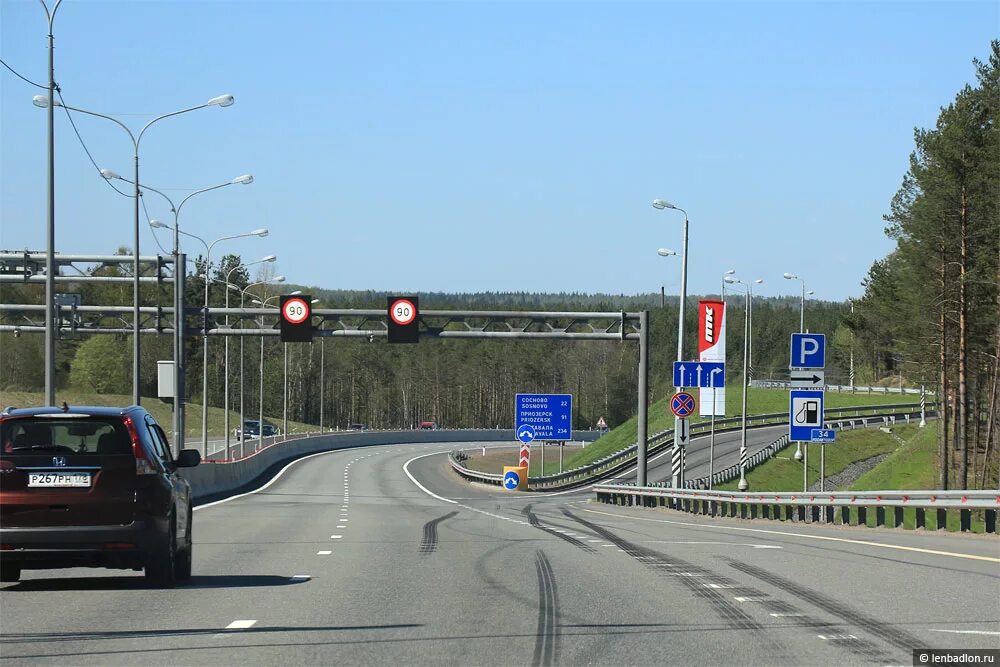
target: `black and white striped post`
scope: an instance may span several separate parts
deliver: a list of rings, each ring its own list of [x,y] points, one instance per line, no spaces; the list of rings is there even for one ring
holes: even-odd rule
[[[926,397],[925,388],[922,384],[921,388],[920,399],[920,418],[919,427],[924,428],[926,425],[926,411],[925,413]]]

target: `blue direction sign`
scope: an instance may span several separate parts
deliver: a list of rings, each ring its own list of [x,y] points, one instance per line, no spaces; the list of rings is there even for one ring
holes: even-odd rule
[[[725,362],[687,361],[675,361],[673,365],[673,379],[675,387],[725,388]]]
[[[811,429],[811,435],[810,442],[815,443],[831,443],[835,441],[836,436],[834,430],[830,429]]]
[[[536,431],[531,425],[522,425],[516,429],[516,436],[519,441],[526,444],[532,442],[536,436]]]
[[[503,483],[506,490],[513,490],[517,489],[520,483],[520,479],[518,473],[515,471],[509,471],[504,474]]]
[[[529,426],[533,431],[533,439],[546,440],[567,441],[572,439],[572,394],[517,394],[515,402],[515,432],[522,442],[530,442],[521,438],[522,427]]]
[[[811,442],[814,430],[822,430],[824,418],[824,392],[815,390],[791,390],[790,394],[789,417],[789,437],[790,441]]]
[[[791,333],[790,368],[809,369],[825,369],[825,334]]]

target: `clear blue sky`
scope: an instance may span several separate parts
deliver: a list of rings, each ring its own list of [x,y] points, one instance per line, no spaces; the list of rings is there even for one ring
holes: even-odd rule
[[[798,284],[780,279],[783,271],[799,272],[820,299],[858,295],[869,264],[891,250],[881,219],[906,170],[914,126],[928,126],[963,85],[974,80],[973,57],[983,57],[1000,30],[999,2],[799,2],[501,3],[105,2],[64,0],[56,19],[56,76],[68,104],[117,115],[132,126],[225,92],[236,95],[236,105],[198,111],[154,125],[142,142],[142,181],[178,196],[250,171],[257,182],[198,196],[185,206],[180,226],[209,240],[266,226],[272,236],[218,245],[249,260],[274,252],[290,281],[329,288],[438,291],[514,290],[631,293],[678,289],[680,260],[656,256],[657,247],[680,249],[682,216],[650,207],[653,197],[669,198],[691,214],[689,292],[717,292],[722,272],[733,267],[745,278],[763,277],[762,295],[796,293]],[[45,112],[30,104],[37,91],[3,70],[0,78],[0,248],[45,249]],[[102,254],[132,243],[132,202],[110,190],[90,165],[63,114],[57,118],[57,251]],[[3,0],[0,4],[0,57],[34,81],[46,79],[45,21],[35,0]],[[77,123],[99,165],[130,174],[132,148],[123,132],[104,120],[79,117]],[[149,195],[150,216],[169,220],[168,208]],[[142,227],[142,254],[157,250],[149,227]]]

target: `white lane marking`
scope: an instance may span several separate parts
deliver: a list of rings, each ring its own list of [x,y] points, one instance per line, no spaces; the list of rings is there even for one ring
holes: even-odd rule
[[[290,579],[290,581],[307,581],[311,579],[311,575],[302,574],[293,575]]]
[[[258,621],[254,620],[235,620],[226,627],[227,630],[232,629],[246,629],[251,627]]]
[[[613,547],[616,545],[612,544],[602,544],[602,547]]]
[[[330,538],[333,539],[341,539],[342,537],[342,535],[331,535]]]
[[[704,583],[703,586],[713,589],[727,589],[732,588],[735,586],[728,584]]]
[[[426,454],[415,457],[407,461],[403,466],[403,471],[416,486],[425,493],[430,496],[441,501],[452,504],[459,504],[457,501],[445,498],[434,493],[429,490],[420,483],[416,479],[410,472],[408,466],[413,462],[424,457],[447,453],[447,451],[443,451],[439,452],[434,452],[430,454]]]
[[[956,634],[968,634],[992,636],[1000,636],[1000,632],[976,630],[960,630],[938,629],[929,629],[929,631],[936,632]]]
[[[665,544],[688,545],[714,545],[737,546],[748,546],[753,548],[766,549],[781,549],[784,547],[772,545],[766,545],[751,543],[714,542],[710,541],[684,541],[662,540],[655,540],[653,541],[646,541],[647,544]]]
[[[593,543],[599,543],[600,541],[601,540],[593,539],[589,539],[588,542]]]
[[[801,617],[805,615],[801,613],[785,612],[781,613],[770,613],[769,615],[772,617]]]
[[[857,639],[856,635],[848,634],[835,634],[833,635],[817,635],[817,637],[823,640],[832,640],[853,639]]]
[[[319,456],[342,452],[342,448],[333,450],[315,453],[292,461],[285,466],[268,482],[258,489],[194,507],[192,511],[198,511],[262,492],[278,481],[283,474],[291,467],[303,461]]]
[[[623,519],[663,523],[702,528],[743,531],[839,542],[907,551],[1000,563],[1000,558],[996,558],[971,554],[967,554],[881,543],[864,540],[858,540],[818,535],[803,534],[784,531],[707,524],[703,524],[637,517],[633,517],[617,514],[587,509],[581,511]]]
[[[347,528],[346,527],[346,525],[340,524],[342,525],[337,525],[336,528],[341,529]]]
[[[340,518],[339,520],[344,523],[346,523],[350,520],[346,518]]]
[[[758,602],[766,600],[762,597],[734,597],[734,600],[741,602]]]
[[[329,550],[320,550],[322,551],[318,551],[316,555],[331,555],[333,551]]]

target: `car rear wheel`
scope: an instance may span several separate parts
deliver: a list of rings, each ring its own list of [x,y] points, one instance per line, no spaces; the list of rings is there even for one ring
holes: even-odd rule
[[[145,577],[152,585],[163,588],[173,588],[176,583],[176,535],[175,522],[171,519],[167,542],[153,553],[148,554],[145,569]]]
[[[176,558],[175,567],[175,574],[176,580],[181,581],[190,579],[192,572],[193,542],[192,529],[192,514],[189,508],[187,523],[187,543],[186,547],[180,550]]]
[[[12,563],[0,563],[0,582],[16,582],[20,580],[21,568],[19,565]]]

